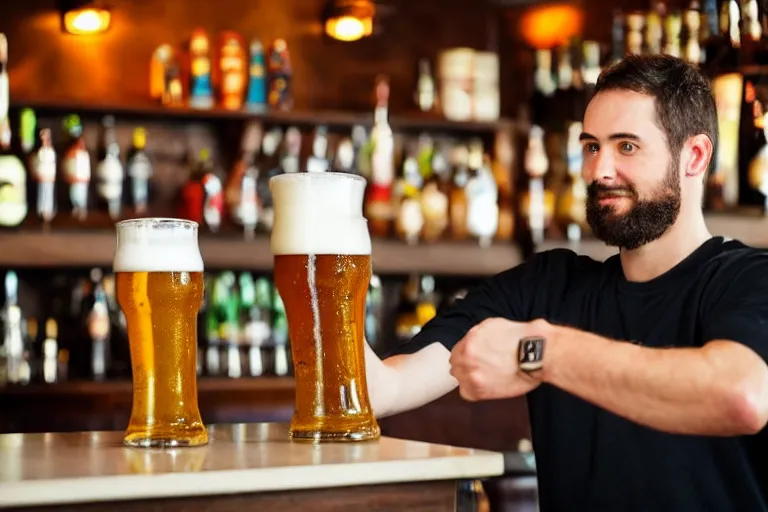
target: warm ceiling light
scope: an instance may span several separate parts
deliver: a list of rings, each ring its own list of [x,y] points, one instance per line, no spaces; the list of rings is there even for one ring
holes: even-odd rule
[[[574,37],[581,33],[583,21],[583,15],[580,9],[571,5],[548,5],[532,8],[524,13],[520,21],[520,26],[523,37],[528,44],[537,49],[549,49],[568,42],[570,38]]]
[[[331,37],[343,41],[354,41],[371,35],[373,31],[373,20],[375,13],[375,6],[371,0],[333,0],[326,6],[325,21],[325,33]]]
[[[111,13],[109,9],[96,4],[92,1],[70,1],[64,3],[62,10],[62,17],[64,30],[69,33],[79,35],[94,34],[104,32],[109,28],[111,20]]]

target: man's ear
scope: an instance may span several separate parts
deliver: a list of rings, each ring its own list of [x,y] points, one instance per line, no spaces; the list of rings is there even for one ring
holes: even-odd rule
[[[685,175],[690,177],[701,176],[706,173],[713,154],[713,145],[711,139],[706,134],[698,134],[688,139],[684,145],[682,154],[681,163],[684,167]]]

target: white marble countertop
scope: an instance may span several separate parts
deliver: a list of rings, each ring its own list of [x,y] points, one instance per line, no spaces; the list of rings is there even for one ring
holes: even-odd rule
[[[503,471],[503,454],[383,437],[379,441],[360,443],[338,443],[315,445],[290,441],[286,424],[259,423],[209,426],[209,444],[203,447],[171,449],[151,449],[127,448],[122,445],[123,432],[97,432],[0,435],[0,507],[207,495],[434,480],[476,478],[500,475]]]

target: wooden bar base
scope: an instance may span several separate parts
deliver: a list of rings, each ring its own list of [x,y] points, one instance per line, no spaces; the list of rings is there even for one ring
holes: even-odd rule
[[[266,510],[276,512],[304,510],[314,512],[370,511],[385,512],[443,512],[456,511],[457,483],[453,480],[395,484],[388,484],[257,493],[179,498],[95,503],[80,503],[42,507],[38,506],[32,508],[37,512],[176,512],[239,512],[247,510]],[[22,512],[28,512],[33,509],[25,507],[4,510]]]

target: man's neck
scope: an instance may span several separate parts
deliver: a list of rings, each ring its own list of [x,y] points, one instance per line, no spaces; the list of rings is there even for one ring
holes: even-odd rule
[[[679,216],[677,220],[662,237],[650,243],[633,250],[621,250],[620,259],[625,277],[628,281],[637,282],[649,281],[667,272],[691,254],[707,240],[711,237],[702,214],[699,212],[688,219],[683,219],[683,215]]]

